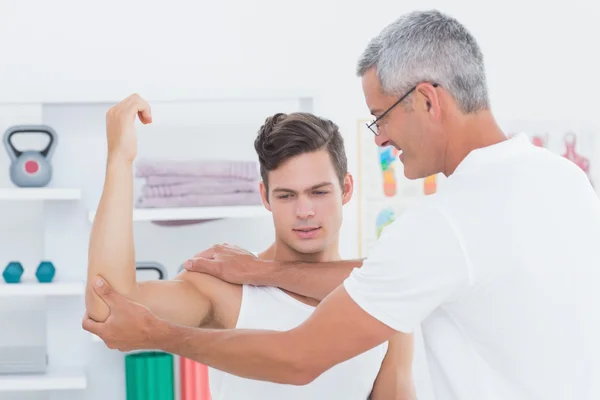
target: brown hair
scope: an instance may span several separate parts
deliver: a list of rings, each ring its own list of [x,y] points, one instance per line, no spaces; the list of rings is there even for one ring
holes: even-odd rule
[[[318,117],[310,113],[297,112],[292,114],[277,113],[267,118],[259,130],[254,145],[259,159],[261,176],[268,193],[268,172],[274,170],[283,162],[300,154],[322,150],[326,147],[343,190],[344,178],[347,172],[347,161],[343,139],[336,124],[329,120]]]

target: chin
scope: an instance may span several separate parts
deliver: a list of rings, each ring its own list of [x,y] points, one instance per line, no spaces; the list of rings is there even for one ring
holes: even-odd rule
[[[320,240],[311,240],[309,241],[303,241],[294,243],[293,246],[294,250],[300,253],[305,254],[312,254],[316,253],[323,252],[325,247],[323,242]]]

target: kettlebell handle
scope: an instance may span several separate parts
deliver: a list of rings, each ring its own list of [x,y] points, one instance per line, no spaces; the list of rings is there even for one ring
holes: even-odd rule
[[[39,153],[43,156],[48,159],[52,157],[57,139],[56,133],[50,126],[44,125],[18,125],[9,128],[5,133],[4,138],[4,143],[10,158],[13,162],[23,153],[15,148],[12,142],[12,135],[19,133],[43,133],[49,135],[49,141],[46,147]]]
[[[158,280],[162,280],[166,279],[167,274],[166,270],[164,266],[156,262],[150,261],[146,262],[136,262],[136,270],[153,270],[158,272],[159,276]]]

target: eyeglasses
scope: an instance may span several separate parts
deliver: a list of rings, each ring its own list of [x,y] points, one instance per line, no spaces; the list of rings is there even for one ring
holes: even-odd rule
[[[366,126],[377,136],[379,135],[378,128],[376,124],[380,120],[387,114],[396,106],[402,102],[405,99],[415,90],[417,86],[414,86],[405,94],[401,97],[383,113],[378,117],[371,122],[370,123],[366,123]],[[436,83],[431,83],[433,87],[437,87],[440,85]]]

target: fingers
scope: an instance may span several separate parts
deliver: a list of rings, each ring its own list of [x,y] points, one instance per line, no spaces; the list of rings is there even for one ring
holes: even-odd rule
[[[215,245],[199,253],[195,254],[193,258],[198,258],[215,259],[217,254],[228,252],[226,251],[231,250],[235,248],[226,243],[222,243],[224,244],[219,244]]]
[[[213,259],[215,255],[215,248],[214,246],[212,247],[207,249],[194,255],[193,259],[194,258],[200,258]]]
[[[117,292],[100,276],[96,276],[96,279],[94,283],[94,290],[110,307],[114,306],[117,301],[121,295]]]
[[[82,322],[82,327],[84,330],[94,334],[98,336],[102,336],[100,335],[102,324],[91,319],[86,313]]]
[[[214,276],[218,276],[220,269],[218,268],[219,262],[213,260],[201,257],[199,257],[190,259],[185,262],[185,269],[189,271],[207,273]]]
[[[137,94],[133,94],[125,100],[125,104],[127,104],[127,108],[128,112],[134,115],[137,113],[138,117],[142,123],[146,124],[152,122],[151,107],[147,101]]]
[[[148,102],[139,95],[137,94],[132,94],[110,109],[107,116],[114,115],[112,116],[121,115],[122,117],[133,118],[137,115],[142,123],[147,124],[152,122],[152,117],[151,108]]]

